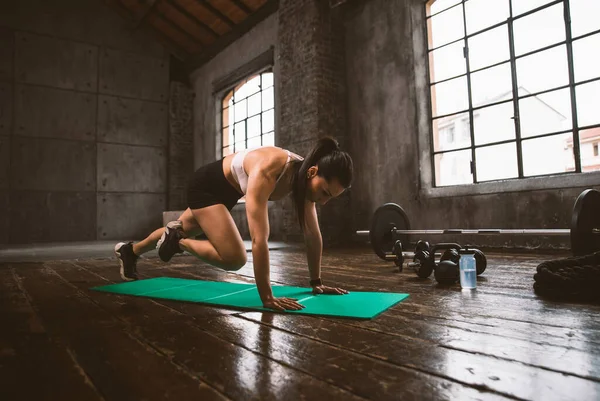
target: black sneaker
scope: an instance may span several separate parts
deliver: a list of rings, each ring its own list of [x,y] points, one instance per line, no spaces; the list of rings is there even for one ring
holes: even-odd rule
[[[119,242],[115,247],[115,254],[119,260],[120,266],[120,274],[123,280],[130,281],[137,280],[138,278],[136,266],[139,256],[135,255],[133,251],[133,242],[124,243],[126,242]]]
[[[177,253],[183,253],[179,246],[180,239],[186,238],[185,234],[182,228],[182,222],[178,220],[172,221],[167,224],[164,232],[157,244],[158,254],[162,261],[167,262]]]

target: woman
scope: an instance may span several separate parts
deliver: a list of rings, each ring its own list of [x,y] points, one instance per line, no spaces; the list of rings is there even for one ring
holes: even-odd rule
[[[305,159],[289,151],[276,147],[262,147],[257,149],[241,151],[199,168],[194,174],[188,187],[188,209],[175,221],[170,222],[163,228],[157,229],[145,239],[137,243],[119,243],[114,247],[121,266],[121,275],[124,280],[137,280],[136,261],[140,255],[156,247],[162,261],[169,261],[174,254],[186,251],[215,266],[228,270],[238,270],[246,264],[247,260],[245,245],[230,213],[240,198],[245,195],[248,224],[252,241],[252,250],[256,285],[264,307],[279,310],[298,310],[305,307],[291,298],[274,298],[270,284],[269,253],[268,247],[269,227],[267,201],[283,199],[288,193],[292,194],[300,225],[303,229],[307,253],[307,258],[313,292],[321,294],[347,294],[346,290],[324,286],[320,278],[322,243],[315,204],[324,204],[343,193],[351,184],[353,172],[353,163],[348,153],[340,150],[338,144],[333,138],[320,138]],[[197,240],[193,238],[203,232],[209,240]]]

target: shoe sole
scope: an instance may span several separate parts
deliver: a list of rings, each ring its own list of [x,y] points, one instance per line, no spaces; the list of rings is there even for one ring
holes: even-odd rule
[[[129,278],[125,276],[124,271],[124,266],[123,262],[121,258],[121,254],[119,251],[122,246],[127,244],[125,242],[121,242],[116,245],[115,246],[114,251],[116,256],[119,261],[120,267],[120,274],[121,278],[125,281],[135,281],[135,279]]]
[[[166,238],[170,233],[170,230],[177,227],[177,226],[182,227],[181,221],[177,220],[178,221],[173,221],[168,223],[165,228],[165,230],[157,243],[156,248],[158,252],[160,259],[164,262],[168,262],[172,258],[165,258],[162,254],[160,250],[160,249]]]

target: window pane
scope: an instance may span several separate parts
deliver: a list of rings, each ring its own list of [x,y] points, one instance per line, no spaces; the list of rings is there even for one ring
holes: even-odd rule
[[[600,123],[600,114],[599,110],[600,100],[600,80],[586,84],[576,86],[576,95],[577,107],[578,125],[581,127]]]
[[[264,111],[270,109],[274,107],[274,94],[273,87],[270,87],[262,92],[262,110]]]
[[[262,74],[262,84],[261,88],[264,89],[268,87],[273,86],[273,73],[271,72],[266,72]]]
[[[234,143],[234,147],[233,151],[235,152],[239,152],[238,151],[246,149],[245,142]]]
[[[450,9],[428,19],[429,45],[430,43],[429,49],[434,48],[458,39],[464,36],[464,30],[463,9],[461,5]]]
[[[513,101],[480,109],[474,111],[474,128],[475,144],[478,145],[514,139],[516,137],[515,133],[514,108]]]
[[[256,76],[251,78],[237,90],[235,91],[234,95],[234,99],[236,102],[246,97],[259,91],[260,80],[260,76]]]
[[[461,77],[448,81],[433,85],[431,89],[431,96],[433,112],[433,117],[468,109],[467,82],[466,77]]]
[[[555,0],[512,0],[513,16],[517,16],[526,12],[532,10]]]
[[[597,0],[570,0],[571,26],[572,36],[575,37],[600,29],[599,17],[600,15],[600,2]]]
[[[275,130],[274,129],[274,113],[273,109],[270,110],[263,113],[262,114],[262,133],[264,133]]]
[[[546,46],[560,42],[565,40],[565,31],[563,5],[564,4],[560,3],[556,5],[519,19],[514,22],[514,40],[515,52],[517,56]]]
[[[237,142],[245,141],[246,136],[245,133],[245,121],[241,121],[243,122],[237,123],[235,124],[234,129],[234,141]]]
[[[247,103],[248,101],[248,116],[252,116],[257,114],[261,112],[261,93],[258,93],[248,98]]]
[[[465,3],[467,30],[467,34],[471,34],[506,20],[509,16],[509,0],[470,0]]]
[[[462,150],[464,151],[449,152],[435,155],[436,183],[437,186],[443,186],[463,184],[469,184],[473,182],[473,180],[470,168],[471,156],[471,150]]]
[[[507,24],[472,37],[468,39],[469,53],[469,61],[471,71],[475,70],[503,61],[510,60],[509,40]]]
[[[534,93],[553,88],[569,84],[568,66],[566,45],[557,47],[516,60],[517,77],[519,87],[530,93]]]
[[[233,146],[223,148],[222,155],[224,157],[228,155],[233,153]]]
[[[593,128],[595,129],[584,130],[579,132],[580,140],[580,148],[582,171],[584,172],[600,170],[600,128]]]
[[[464,41],[461,41],[454,44],[436,50],[429,53],[429,57],[431,76],[430,78],[432,83],[438,81],[457,76],[466,73],[466,65],[463,53]]]
[[[235,104],[234,107],[234,116],[235,122],[237,122],[246,118],[246,112],[247,102],[246,100],[242,100],[241,102]]]
[[[261,137],[259,136],[256,137],[248,139],[248,148],[251,149],[256,148],[261,146]]]
[[[570,133],[556,135],[528,140],[522,142],[523,171],[525,176],[531,176],[558,173],[562,173],[569,171],[569,167],[574,165],[574,159],[572,145],[572,133]],[[567,145],[570,141],[570,147]]]
[[[260,119],[261,117],[262,116],[258,115],[247,120],[247,132],[248,138],[257,137],[255,136],[260,136],[261,132],[261,123]]]
[[[573,53],[574,65],[575,81],[578,82],[589,79],[600,77],[600,68],[596,60],[598,54],[600,54],[600,34],[596,34],[573,42]]]
[[[478,181],[484,181],[513,178],[518,177],[518,168],[516,148],[516,143],[505,144],[485,147],[476,149],[476,168]]]
[[[474,73],[471,76],[472,100],[473,106],[476,107],[503,100],[512,98],[512,81],[510,63],[506,63],[501,65]]]
[[[434,151],[438,151],[451,150],[470,146],[470,133],[469,114],[467,113],[460,114],[433,120],[433,131]]]
[[[519,100],[520,124],[522,137],[526,137],[571,129],[572,125],[570,94],[569,89],[564,89],[547,93]]]
[[[430,7],[428,7],[427,14],[428,16],[434,14],[435,14],[452,6],[458,3],[462,0],[435,0],[428,3],[430,3]]]
[[[269,133],[262,136],[262,142],[263,146],[273,146],[275,145],[274,138],[274,133],[272,132]]]

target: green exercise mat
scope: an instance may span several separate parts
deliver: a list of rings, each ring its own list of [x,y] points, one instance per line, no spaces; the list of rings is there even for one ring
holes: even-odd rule
[[[256,286],[251,284],[243,284],[162,277],[95,287],[91,290],[143,297],[166,299],[223,306],[250,310],[273,311],[263,307]],[[313,295],[312,290],[308,288],[284,286],[272,286],[274,297],[288,297],[297,299],[299,303],[305,305],[305,309],[298,311],[285,311],[289,313],[367,319],[373,318],[389,308],[405,299],[409,295],[402,293],[365,292],[353,292],[343,295]]]

